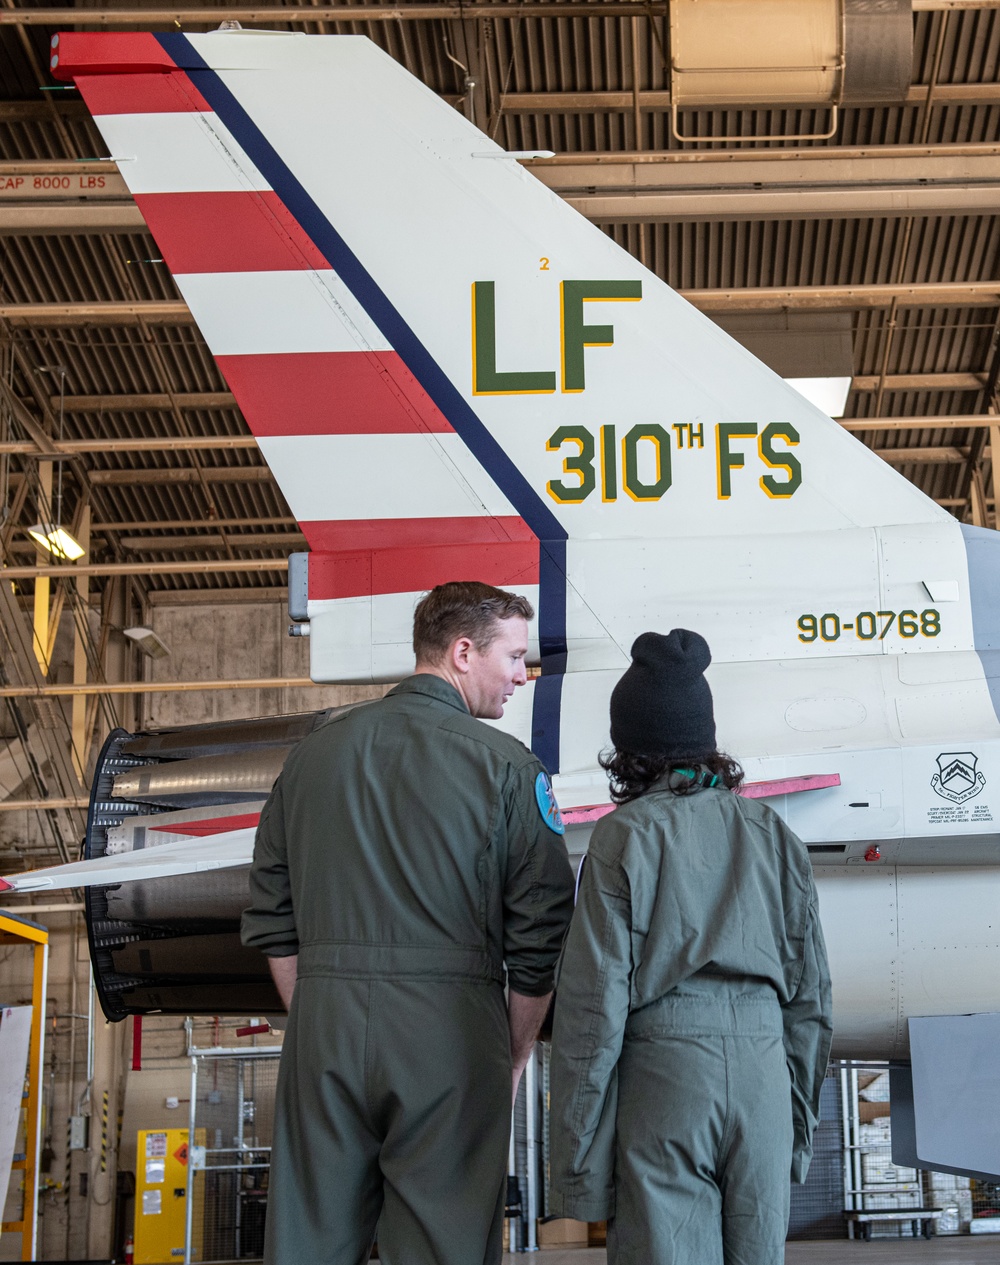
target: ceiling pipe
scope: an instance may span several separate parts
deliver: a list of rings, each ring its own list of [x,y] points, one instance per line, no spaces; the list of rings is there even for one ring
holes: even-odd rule
[[[210,451],[255,449],[258,441],[251,435],[190,436],[178,435],[160,438],[99,438],[76,441],[64,441],[55,445],[55,455],[76,455],[98,453],[124,453],[173,451]],[[13,454],[32,456],[53,456],[27,441],[1,441],[0,455]],[[129,411],[144,411],[142,407],[131,406]],[[157,406],[149,405],[144,408],[159,411]],[[235,408],[235,402],[224,407]]]
[[[271,571],[288,571],[287,556],[259,559],[224,559],[191,561],[53,565],[0,567],[0,580],[35,579],[40,577],[73,578],[80,576],[102,577],[136,575],[164,575],[225,573]]]
[[[309,678],[289,678],[268,677],[235,680],[119,682],[111,683],[104,682],[46,685],[42,687],[24,686],[0,686],[0,698],[39,697],[70,697],[86,695],[127,695],[153,693],[174,693],[227,690],[306,688],[320,687]],[[39,807],[51,807],[62,801],[46,800],[40,802]]]
[[[89,805],[89,797],[60,797],[39,798],[23,800],[0,800],[0,812],[45,810],[52,809],[86,809]]]
[[[214,7],[125,9],[105,8],[0,9],[0,26],[80,26],[104,28],[170,26],[216,27],[225,20],[243,24],[280,23],[289,25],[312,24],[319,22],[476,20],[486,18],[513,20],[573,17],[593,18],[597,17],[666,16],[669,10],[668,3],[635,3],[628,0],[603,0],[592,2],[563,2],[507,3],[502,0],[480,0],[467,4],[421,4],[387,5],[367,4],[236,7]]]
[[[377,5],[369,4],[227,7],[119,9],[103,8],[0,9],[0,26],[79,26],[109,28],[195,25],[213,27],[226,20],[245,24],[274,23],[296,25],[323,22],[379,22],[498,19],[518,21],[528,19],[668,16],[668,3],[632,3],[627,0],[575,3],[570,0],[560,3],[506,3],[501,0],[480,0],[466,4],[429,4]],[[912,11],[952,11],[999,8],[1000,0],[912,0]]]
[[[949,283],[875,284],[726,288],[677,290],[680,295],[704,312],[725,312],[780,311],[785,309],[848,310],[886,308],[895,300],[898,307],[990,307],[1000,305],[1000,279]],[[31,327],[50,328],[95,325],[126,325],[146,322],[188,326],[195,322],[184,301],[125,302],[44,304],[0,304],[0,318],[19,328]]]
[[[160,439],[104,440],[71,441],[59,446],[59,452],[78,454],[112,451],[120,453],[154,451],[171,451],[195,448],[204,450],[257,447],[253,436],[184,437],[177,436]],[[971,414],[938,416],[865,418],[861,419],[837,419],[844,428],[851,431],[905,429],[933,429],[983,427],[995,424],[995,416]],[[128,531],[161,529],[261,526],[290,523],[295,521],[289,517],[264,519],[180,520],[114,523],[109,521],[91,525],[95,531]],[[0,443],[0,455],[11,454],[40,458],[48,455],[29,442]]]

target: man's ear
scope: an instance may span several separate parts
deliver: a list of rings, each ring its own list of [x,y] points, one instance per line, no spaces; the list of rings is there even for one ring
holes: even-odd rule
[[[470,664],[469,658],[473,643],[470,638],[461,637],[454,642],[451,649],[451,658],[454,668],[461,673],[469,672]]]

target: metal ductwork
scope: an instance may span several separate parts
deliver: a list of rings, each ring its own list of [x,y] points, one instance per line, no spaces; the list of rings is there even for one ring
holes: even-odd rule
[[[913,34],[911,0],[670,0],[670,86],[674,133],[681,140],[753,140],[753,135],[726,137],[681,135],[677,118],[679,110],[730,106],[741,109],[782,105],[827,106],[831,111],[829,131],[783,139],[827,139],[836,132],[838,106],[859,103],[903,101],[912,80]]]
[[[249,903],[248,866],[86,889],[86,916],[95,983],[106,1018],[119,1021],[129,1014],[268,1014],[283,1010],[262,953],[242,947],[239,936],[240,916]],[[116,729],[103,746],[92,791],[84,851],[86,859],[148,848],[183,839],[204,839],[206,846],[220,832],[252,828],[292,746],[344,708],[311,713],[135,734]]]

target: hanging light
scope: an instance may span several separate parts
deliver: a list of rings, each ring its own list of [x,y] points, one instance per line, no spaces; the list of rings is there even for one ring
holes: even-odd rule
[[[37,524],[27,529],[30,537],[41,547],[57,558],[74,561],[84,556],[85,550],[69,531],[60,526],[55,527],[43,524]]]
[[[153,629],[143,626],[136,626],[122,629],[124,636],[132,640],[141,652],[152,658],[162,658],[170,655],[170,649],[163,640]]]
[[[55,526],[51,523],[39,523],[28,529],[29,536],[42,548],[51,553],[54,558],[75,561],[84,556],[86,551],[70,532],[62,526],[63,489],[63,461],[58,461],[58,479],[54,507]],[[66,369],[62,364],[39,366],[38,373],[57,373],[60,389],[58,444],[62,445],[65,416]],[[45,497],[39,501],[39,513],[51,514],[53,509],[44,503]]]

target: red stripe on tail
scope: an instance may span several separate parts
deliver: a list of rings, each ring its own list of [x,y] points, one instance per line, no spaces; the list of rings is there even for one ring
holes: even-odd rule
[[[253,193],[231,192],[137,194],[135,200],[172,274],[283,271],[330,268],[328,263],[273,191]]]
[[[146,114],[200,112],[209,113],[212,109],[185,72],[175,71],[171,73],[146,73],[103,75],[80,75],[77,84],[87,106],[94,116],[125,114]]]
[[[450,432],[453,428],[394,351],[368,352],[297,353],[243,356],[216,356],[216,362],[228,382],[253,433],[258,436],[440,432]]]
[[[54,78],[66,81],[78,76],[133,74],[145,72],[167,73],[177,69],[176,64],[163,48],[154,34],[146,32],[61,32],[52,38],[50,46],[50,67]]]
[[[309,600],[322,600],[428,590],[447,581],[473,579],[502,587],[533,585],[539,583],[539,545],[535,540],[488,545],[480,543],[425,547],[406,547],[335,553],[311,553],[309,560]]]
[[[521,518],[516,516],[493,517],[485,516],[359,520],[330,520],[301,522],[300,526],[312,549],[318,552],[355,552],[367,550],[432,547],[460,542],[464,545],[501,545],[520,544],[534,546],[537,539]]]

